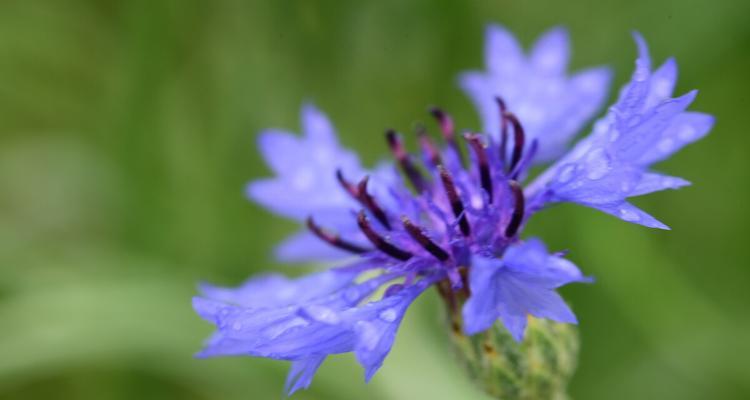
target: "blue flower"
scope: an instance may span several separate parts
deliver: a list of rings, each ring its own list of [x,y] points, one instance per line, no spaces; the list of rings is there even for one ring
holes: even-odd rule
[[[628,197],[685,186],[685,180],[652,172],[650,166],[706,134],[714,122],[710,115],[685,111],[695,96],[695,92],[672,99],[677,67],[672,59],[652,73],[645,41],[636,34],[639,53],[635,73],[609,111],[569,153],[559,154],[598,107],[606,93],[610,74],[603,68],[590,69],[569,78],[564,74],[568,56],[567,33],[558,27],[539,39],[529,57],[524,56],[513,36],[495,25],[487,30],[487,72],[462,74],[461,83],[477,105],[485,127],[484,133],[456,132],[452,118],[440,108],[430,109],[438,124],[443,144],[438,144],[420,124],[417,133],[421,156],[408,153],[398,132],[386,130],[386,142],[396,163],[384,162],[372,170],[364,169],[353,152],[340,146],[329,119],[310,104],[302,108],[302,137],[282,131],[264,131],[258,144],[275,177],[251,183],[246,190],[250,198],[279,215],[304,223],[306,228],[277,247],[277,256],[284,261],[338,260],[340,267],[292,280],[276,274],[257,277],[234,289],[203,284],[192,305],[199,315],[217,327],[199,357],[245,355],[291,361],[286,387],[287,394],[308,386],[327,355],[354,352],[368,382],[382,365],[408,307],[422,293],[433,285],[449,306],[463,305],[460,312],[466,334],[477,334],[500,321],[518,342],[524,339],[528,315],[566,323],[577,323],[576,317],[555,289],[570,283],[591,281],[560,253],[550,253],[540,240],[519,238],[528,219],[538,210],[558,202],[572,202],[599,209],[627,221],[665,229],[664,225],[626,201]],[[554,164],[524,186],[530,166],[554,158]]]

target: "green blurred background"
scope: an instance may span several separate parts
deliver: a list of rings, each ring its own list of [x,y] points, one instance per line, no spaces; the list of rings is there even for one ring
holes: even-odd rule
[[[583,345],[579,371],[570,388],[574,399],[750,399],[750,266],[747,261],[749,172],[750,2],[705,0],[577,1],[271,1],[125,0],[121,1],[3,0],[0,4],[0,399],[280,399],[286,363],[251,358],[200,360],[191,358],[212,328],[193,314],[189,303],[199,279],[232,285],[261,270],[303,271],[274,263],[270,248],[296,228],[242,198],[246,181],[269,174],[254,147],[255,135],[266,126],[297,128],[300,102],[312,99],[332,116],[345,144],[361,151],[369,164],[385,154],[381,133],[385,126],[408,130],[416,120],[425,120],[427,105],[440,104],[452,112],[461,126],[479,126],[474,110],[454,83],[458,71],[482,67],[483,28],[488,21],[506,23],[527,45],[544,29],[557,24],[569,26],[574,46],[573,68],[610,63],[618,86],[630,76],[635,52],[629,30],[639,29],[649,41],[656,62],[674,54],[682,70],[677,91],[702,90],[693,108],[717,115],[718,124],[710,136],[659,167],[695,182],[691,188],[649,196],[636,202],[671,226],[672,232],[647,230],[587,209],[567,205],[543,212],[530,228],[557,249],[571,248],[571,258],[599,281],[563,290],[580,317]],[[430,293],[414,305],[381,372],[367,387],[352,356],[338,356],[323,366],[310,390],[294,396],[299,399],[483,399],[464,378],[448,350],[435,293]]]

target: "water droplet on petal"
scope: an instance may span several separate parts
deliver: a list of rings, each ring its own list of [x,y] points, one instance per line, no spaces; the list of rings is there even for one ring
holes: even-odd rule
[[[575,170],[575,166],[572,164],[568,164],[564,166],[563,166],[559,172],[558,174],[557,181],[562,184],[569,182],[573,177]]]
[[[674,148],[674,142],[673,140],[669,138],[665,138],[660,141],[657,146],[658,150],[663,153],[667,153],[671,152]]]
[[[396,310],[392,308],[387,308],[389,309],[384,310],[379,314],[379,318],[384,321],[387,322],[394,322],[396,319],[398,315]]]
[[[678,132],[678,136],[681,140],[686,141],[690,141],[694,139],[697,133],[696,129],[690,125],[683,125]]]
[[[592,180],[602,179],[610,171],[610,158],[603,149],[595,149],[586,158],[587,177]]]
[[[334,325],[339,323],[340,319],[337,313],[333,310],[327,307],[319,305],[312,305],[304,308],[303,311],[306,316],[318,322]]]
[[[236,331],[238,331],[242,329],[242,324],[240,322],[236,322],[232,324],[232,329]]]
[[[629,208],[623,207],[624,208],[620,208],[619,213],[621,218],[626,221],[631,222],[635,222],[640,220],[641,219],[640,215],[636,212]]]
[[[375,349],[380,340],[380,336],[377,330],[373,325],[374,324],[364,321],[358,321],[355,326],[355,329],[359,338],[360,345],[365,349],[371,351]]]

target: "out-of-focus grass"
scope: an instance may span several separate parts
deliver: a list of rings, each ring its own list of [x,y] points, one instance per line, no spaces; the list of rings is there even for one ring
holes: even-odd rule
[[[411,1],[354,2],[312,1],[99,1],[7,0],[0,4],[0,387],[0,398],[111,399],[279,399],[286,366],[281,362],[247,359],[194,360],[191,356],[211,330],[189,309],[195,283],[203,279],[234,285],[255,271],[286,268],[271,261],[270,248],[294,228],[243,199],[242,190],[248,179],[268,174],[254,147],[254,134],[268,126],[296,127],[298,107],[303,100],[314,100],[333,117],[344,143],[359,150],[369,163],[383,156],[381,131],[387,126],[408,130],[430,104],[441,104],[453,112],[460,126],[478,125],[468,100],[456,89],[455,76],[460,70],[481,67],[482,27],[491,20],[507,24],[527,43],[549,25],[564,24],[570,28],[574,45],[573,66],[611,63],[620,85],[630,73],[635,50],[627,31],[638,28],[648,38],[657,61],[674,54],[682,68],[678,90],[702,89],[694,108],[717,115],[718,124],[709,138],[659,167],[696,183],[686,190],[655,195],[637,202],[673,227],[669,233],[631,226],[590,210],[564,206],[540,214],[530,229],[558,248],[570,248],[573,260],[598,279],[595,285],[565,289],[582,322],[583,350],[580,368],[570,391],[575,399],[737,399],[750,397],[749,344],[747,242],[749,179],[747,130],[750,57],[750,3],[739,1],[489,2]],[[322,368],[311,390],[297,395],[301,399],[480,399],[455,366],[443,336],[437,303],[431,294],[417,303],[405,322],[391,356],[372,384],[365,386],[351,356],[336,357]]]

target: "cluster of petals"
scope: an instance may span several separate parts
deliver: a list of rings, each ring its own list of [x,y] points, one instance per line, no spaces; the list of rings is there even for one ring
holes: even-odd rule
[[[569,54],[567,31],[559,27],[546,32],[526,54],[512,35],[499,25],[487,28],[485,52],[486,70],[463,73],[458,82],[477,107],[484,129],[457,133],[452,117],[438,107],[430,110],[440,130],[440,144],[419,127],[417,134],[420,152],[408,153],[400,134],[389,129],[385,139],[395,162],[383,162],[373,169],[364,169],[355,153],[340,146],[331,121],[310,103],[301,107],[302,135],[276,130],[263,131],[259,139],[260,151],[275,176],[249,183],[246,195],[275,214],[300,222],[302,230],[276,247],[276,256],[283,262],[335,262],[338,267],[291,280],[278,274],[255,277],[235,289],[204,284],[192,303],[198,314],[218,328],[198,356],[253,356],[292,361],[286,389],[287,394],[308,386],[326,356],[353,352],[370,380],[388,355],[406,310],[424,290],[436,285],[444,296],[460,294],[466,298],[460,313],[467,336],[484,331],[499,321],[517,341],[523,341],[528,315],[566,323],[577,323],[576,317],[555,289],[570,283],[591,281],[561,252],[550,252],[539,238],[520,238],[527,220],[545,207],[562,202],[572,202],[602,211],[628,222],[667,230],[666,225],[627,201],[631,197],[687,185],[688,181],[654,172],[649,167],[707,134],[714,122],[710,115],[686,111],[697,92],[671,97],[678,72],[672,58],[654,70],[642,36],[635,34],[638,51],[635,71],[608,112],[593,125],[592,132],[570,147],[572,141],[607,98],[610,71],[602,66],[569,75],[567,69]],[[531,166],[551,163],[544,171],[530,178]]]

